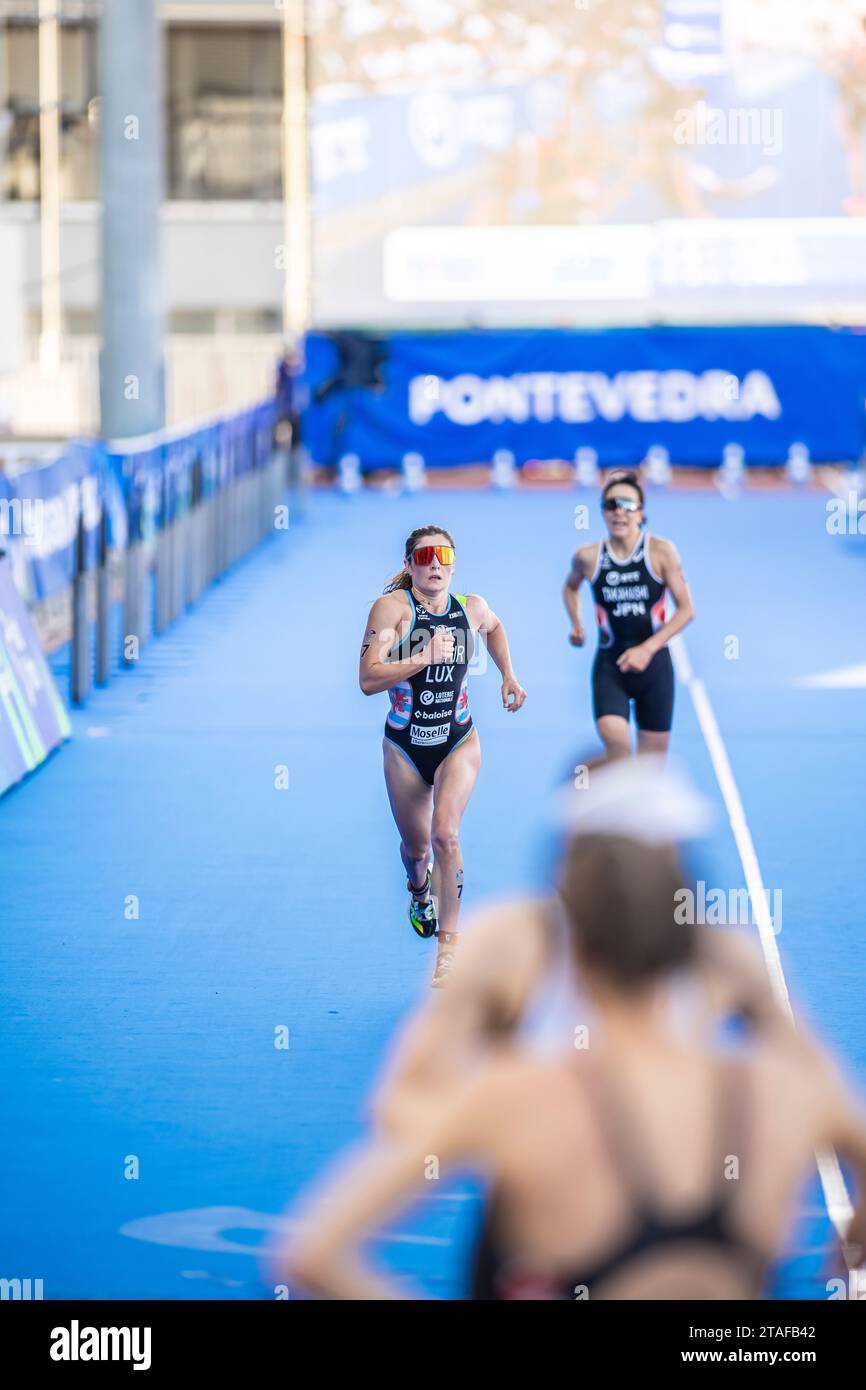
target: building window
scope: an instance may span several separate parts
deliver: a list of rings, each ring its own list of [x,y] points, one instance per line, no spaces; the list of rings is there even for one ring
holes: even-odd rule
[[[40,195],[38,30],[34,5],[32,15],[21,8],[0,12],[0,184],[3,199],[18,201],[38,200]],[[98,198],[98,135],[95,122],[98,67],[96,23],[63,21],[61,31],[61,198],[66,201]]]
[[[62,197],[65,201],[98,199],[99,195],[99,136],[97,122],[99,70],[98,65],[98,30],[96,25],[64,24],[61,33],[61,90],[62,94],[61,161]]]
[[[2,150],[3,194],[5,199],[30,200],[39,198],[39,144],[38,45],[36,24],[11,20],[0,25],[0,67],[3,99],[0,111],[0,146]]]
[[[280,199],[281,191],[282,74],[279,26],[181,25],[165,29],[167,196],[174,199]],[[37,6],[0,2],[0,197],[10,200],[39,200],[39,79]],[[98,24],[95,10],[82,6],[61,20],[61,195],[64,201],[89,200],[99,197],[98,82]]]
[[[168,124],[168,197],[175,199],[278,199],[281,195],[281,131],[282,85],[280,34],[278,27],[174,26],[168,32],[167,120]]]

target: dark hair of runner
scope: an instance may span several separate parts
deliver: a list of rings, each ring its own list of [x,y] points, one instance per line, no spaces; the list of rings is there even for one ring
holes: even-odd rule
[[[560,867],[558,890],[567,915],[577,956],[588,966],[597,968],[614,984],[625,990],[634,989],[692,961],[698,944],[694,927],[677,920],[678,897],[689,883],[675,847],[644,844],[636,840],[609,834],[575,835],[565,849]]]
[[[616,485],[626,484],[636,490],[643,508],[645,501],[643,490],[637,474],[633,471],[621,471],[608,478],[602,490],[602,502],[606,499],[609,490]]]

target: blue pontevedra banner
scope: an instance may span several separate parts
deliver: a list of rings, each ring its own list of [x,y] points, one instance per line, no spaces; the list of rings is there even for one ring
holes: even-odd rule
[[[858,459],[864,448],[864,397],[866,393],[866,333],[805,326],[761,328],[684,328],[396,333],[378,338],[383,357],[379,385],[360,386],[342,334],[341,352],[327,333],[312,333],[306,343],[304,441],[315,463],[334,464],[343,453],[357,453],[363,468],[399,466],[406,452],[419,452],[430,467],[490,461],[498,449],[512,450],[519,464],[532,459],[572,459],[579,446],[594,447],[602,465],[638,464],[653,444],[667,448],[673,463],[718,466],[726,443],[741,444],[747,464],[782,463],[792,443],[805,443],[814,462]]]
[[[48,754],[70,735],[69,720],[44,656],[29,612],[15,584],[8,556],[0,551],[0,795],[48,758]]]

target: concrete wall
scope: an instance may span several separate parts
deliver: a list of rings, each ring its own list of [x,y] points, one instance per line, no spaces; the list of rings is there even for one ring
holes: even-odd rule
[[[99,432],[98,341],[94,335],[66,334],[62,368],[49,375],[38,364],[38,342],[33,330],[40,301],[39,222],[36,204],[0,204],[0,433],[58,438],[72,434]],[[276,268],[276,251],[282,240],[282,207],[278,204],[166,204],[162,211],[169,310],[281,310],[282,272]],[[219,318],[215,334],[169,334],[166,346],[167,417],[171,425],[244,405],[268,395],[273,386],[276,360],[281,344],[278,333],[220,331]],[[98,322],[100,225],[98,204],[67,204],[62,220],[62,257],[65,310],[88,311]]]
[[[169,309],[197,309],[215,307],[280,308],[283,271],[277,268],[277,250],[283,239],[282,205],[278,203],[213,203],[166,203],[162,211],[168,302]],[[5,310],[18,296],[25,309],[38,307],[40,297],[39,276],[39,221],[37,204],[0,204],[0,233],[3,249],[0,293]],[[98,204],[67,204],[62,213],[62,254],[64,301],[66,308],[98,310],[100,229]]]

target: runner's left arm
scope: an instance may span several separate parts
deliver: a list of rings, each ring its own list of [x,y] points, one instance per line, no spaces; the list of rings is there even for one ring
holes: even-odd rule
[[[616,664],[622,672],[646,670],[652,660],[663,647],[694,618],[694,609],[690,592],[683,573],[680,558],[674,545],[668,541],[654,536],[650,542],[655,548],[656,572],[672,595],[676,604],[676,612],[661,628],[636,646],[627,649],[616,658]]]
[[[690,591],[684,575],[679,554],[672,542],[655,538],[657,544],[658,574],[672,595],[677,609],[672,617],[644,643],[654,655],[679,632],[687,626],[694,618],[694,607]]]
[[[507,637],[503,623],[483,598],[478,595],[467,596],[467,602],[472,601],[476,630],[483,634],[487,648],[502,676],[501,694],[504,708],[511,712],[521,708],[526,698],[526,692],[517,680],[512,665]]]

